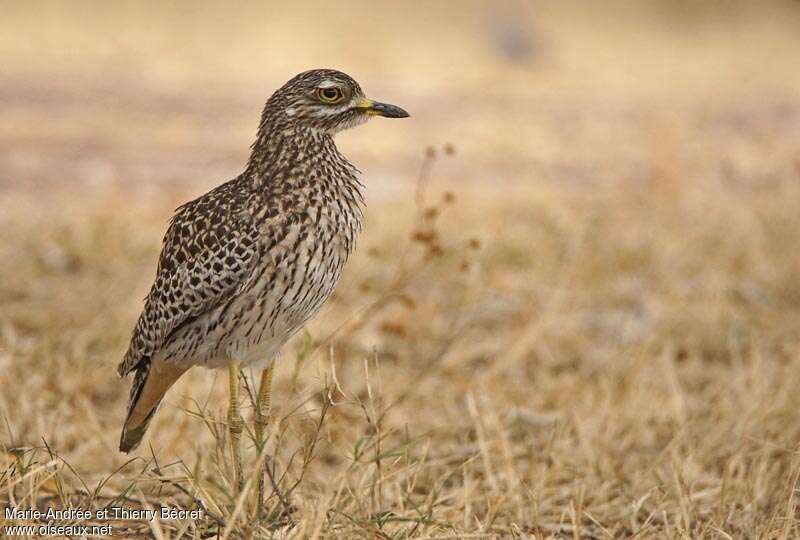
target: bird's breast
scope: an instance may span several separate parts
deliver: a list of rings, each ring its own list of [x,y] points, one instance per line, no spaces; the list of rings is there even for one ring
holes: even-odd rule
[[[280,346],[319,310],[332,293],[353,247],[360,227],[360,216],[345,215],[342,211],[323,205],[309,205],[300,212],[295,211],[295,218],[286,220],[279,235],[263,235],[260,260],[250,287],[235,303],[230,313],[236,313],[236,328],[227,349],[247,362],[251,351],[260,350],[264,345]]]

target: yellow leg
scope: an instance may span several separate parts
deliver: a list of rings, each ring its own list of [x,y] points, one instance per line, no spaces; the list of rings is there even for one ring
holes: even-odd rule
[[[274,362],[263,371],[261,377],[257,399],[255,415],[255,425],[256,443],[259,454],[262,450],[265,443],[264,434],[269,421],[271,402],[271,388]],[[265,458],[259,471],[257,510],[257,516],[260,517],[262,505],[264,500],[265,484],[265,471],[267,463]]]
[[[230,400],[228,414],[228,421],[234,467],[235,479],[236,487],[238,492],[242,492],[244,481],[243,483],[241,448],[241,437],[243,430],[244,422],[240,412],[239,397],[239,365],[232,361],[229,365],[229,384]]]

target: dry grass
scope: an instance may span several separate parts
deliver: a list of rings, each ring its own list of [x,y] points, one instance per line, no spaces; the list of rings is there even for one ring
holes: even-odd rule
[[[790,55],[761,64],[758,51],[787,46],[796,10],[785,5],[762,11],[734,1],[725,12],[652,1],[649,10],[621,1],[618,16],[535,4],[537,51],[530,64],[498,54],[479,3],[463,3],[463,12],[380,10],[364,35],[341,38],[316,21],[301,40],[292,32],[303,10],[284,6],[285,22],[265,38],[255,33],[265,13],[246,3],[237,25],[218,23],[219,7],[203,2],[205,12],[185,22],[180,4],[165,4],[152,26],[138,3],[123,3],[88,20],[103,31],[81,32],[86,9],[16,8],[0,27],[23,29],[32,41],[0,31],[0,52],[16,55],[4,80],[0,154],[0,502],[21,507],[203,507],[205,519],[112,522],[119,538],[393,538],[797,538],[800,528],[796,497],[800,432],[800,165],[796,134],[800,98],[785,91],[797,76]],[[264,455],[271,473],[264,521],[253,521],[253,494],[235,495],[225,429],[225,375],[191,371],[170,393],[142,447],[131,460],[116,451],[128,390],[114,374],[153,274],[161,236],[172,207],[238,171],[263,94],[279,77],[252,70],[251,56],[279,73],[347,57],[370,92],[410,108],[410,122],[374,124],[343,138],[342,145],[367,172],[369,213],[363,237],[332,302],[285,350],[276,373],[271,434]],[[441,59],[421,40],[383,31],[386,18],[424,38],[440,37]],[[285,46],[293,38],[304,45],[278,60],[255,45]],[[352,32],[361,28],[347,17],[325,12]],[[615,20],[607,33],[590,31],[592,22]],[[58,47],[61,40],[74,44],[74,57]],[[528,8],[508,4],[512,20]],[[446,67],[478,58],[469,70]],[[258,458],[249,441],[247,459],[251,468]]]
[[[446,193],[433,182],[419,215],[409,193],[389,206],[373,205],[362,244],[331,306],[285,354],[278,369],[274,431],[267,451],[277,486],[269,500],[272,519],[265,525],[289,536],[380,537],[620,537],[793,537],[800,533],[793,496],[800,468],[796,455],[800,423],[800,376],[798,259],[790,247],[800,242],[797,177],[757,189],[722,184],[697,188],[664,175],[638,187],[609,186],[591,191],[536,188],[486,198],[474,187]],[[159,231],[168,212],[107,200],[76,215],[70,207],[44,220],[29,212],[14,213],[1,227],[13,231],[0,256],[4,270],[2,385],[2,408],[7,446],[29,448],[6,462],[1,495],[19,506],[99,506],[143,501],[192,507],[194,497],[229,527],[252,531],[244,513],[235,521],[229,462],[222,450],[225,378],[197,371],[175,388],[152,428],[151,450],[128,462],[114,450],[125,403],[125,386],[113,373],[152,271]],[[161,524],[166,536],[218,531],[217,521]],[[151,524],[134,524],[130,530],[148,535]]]

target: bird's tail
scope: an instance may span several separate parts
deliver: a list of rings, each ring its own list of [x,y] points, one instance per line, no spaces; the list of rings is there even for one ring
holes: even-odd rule
[[[187,368],[178,367],[162,363],[147,362],[136,369],[133,384],[131,388],[127,417],[123,426],[121,436],[119,448],[121,452],[127,453],[133,450],[139,445],[148,426],[155,414],[161,401],[169,388],[177,381]]]

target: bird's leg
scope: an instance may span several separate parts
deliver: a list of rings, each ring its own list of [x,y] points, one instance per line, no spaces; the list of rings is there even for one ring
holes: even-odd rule
[[[241,492],[243,488],[242,461],[241,452],[241,439],[244,423],[240,410],[239,399],[239,365],[232,361],[229,365],[229,384],[230,400],[228,414],[228,419],[229,429],[234,466],[235,480],[237,492]]]
[[[264,434],[269,420],[271,404],[271,388],[274,362],[262,372],[257,398],[255,417],[255,423],[256,445],[260,456],[265,443]],[[259,471],[258,482],[257,517],[261,517],[261,508],[264,500],[265,482],[264,478],[267,465],[266,456],[262,461]]]

